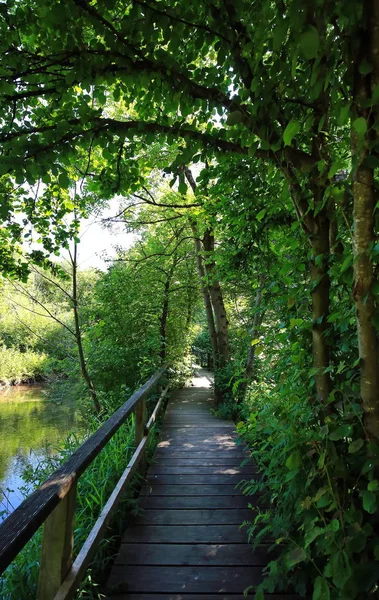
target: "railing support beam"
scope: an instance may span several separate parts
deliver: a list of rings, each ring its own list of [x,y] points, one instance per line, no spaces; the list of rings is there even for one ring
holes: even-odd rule
[[[42,548],[37,600],[53,600],[72,565],[73,558],[74,525],[77,487],[75,483],[70,490],[44,522]]]

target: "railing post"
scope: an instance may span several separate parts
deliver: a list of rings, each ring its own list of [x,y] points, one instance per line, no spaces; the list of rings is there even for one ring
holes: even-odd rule
[[[76,500],[76,482],[45,521],[43,531],[43,537],[40,568],[38,588],[37,600],[53,600],[65,577],[72,566],[73,558],[74,524]]]
[[[135,446],[137,447],[141,441],[144,435],[145,426],[146,422],[146,396],[143,396],[136,405],[135,410]]]

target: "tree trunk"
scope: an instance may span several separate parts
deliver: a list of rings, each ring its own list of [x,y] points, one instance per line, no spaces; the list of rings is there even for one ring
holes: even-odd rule
[[[206,314],[208,328],[212,350],[213,367],[215,370],[218,360],[218,349],[217,336],[213,312],[209,289],[206,283],[206,275],[202,256],[201,245],[195,221],[191,219],[190,222],[194,238],[194,242],[197,267],[200,280],[200,284],[202,293],[204,306]]]
[[[71,260],[72,264],[72,297],[74,317],[75,327],[75,335],[78,351],[80,367],[82,375],[85,380],[97,414],[101,413],[101,407],[92,381],[87,369],[84,353],[81,334],[79,314],[78,308],[77,285],[77,245],[75,241],[74,248],[74,253]]]
[[[214,253],[214,235],[208,228],[204,234],[203,243],[204,250],[206,254],[205,263],[205,267],[215,320],[217,335],[218,357],[217,366],[221,368],[227,364],[230,359],[230,352],[228,330],[228,322],[220,284],[215,273],[215,262],[213,257]]]
[[[354,237],[353,241],[354,259],[354,283],[353,296],[355,301],[360,365],[360,392],[364,414],[364,422],[369,437],[379,437],[379,374],[377,333],[372,321],[375,309],[375,301],[372,291],[372,287],[375,280],[375,273],[371,255],[372,248],[375,240],[374,215],[376,200],[373,169],[368,166],[366,160],[370,153],[370,148],[378,137],[375,128],[375,108],[368,108],[372,93],[379,83],[379,8],[377,0],[366,0],[364,4],[363,26],[360,32],[360,54],[355,65],[353,98],[354,96],[354,119],[364,119],[367,126],[367,132],[359,136],[353,125],[352,136],[352,152],[355,165],[353,184],[353,197]],[[370,74],[363,75],[358,71],[362,61],[366,61],[374,68]]]
[[[301,188],[297,183],[296,175],[291,168],[285,168],[284,171],[289,181],[292,200],[300,223],[312,247],[311,278],[312,320],[312,342],[313,364],[315,371],[316,396],[323,404],[327,403],[331,388],[330,374],[328,370],[330,359],[329,347],[326,335],[328,325],[327,321],[330,305],[330,281],[328,264],[330,252],[330,215],[326,207],[321,208],[316,215],[316,210],[323,202],[325,187],[317,181],[319,177],[319,173],[310,174],[315,210],[310,211],[308,201],[303,196]]]
[[[196,259],[204,306],[206,314],[208,329],[212,350],[213,368],[216,369],[218,362],[218,354],[219,354],[216,328],[210,293],[209,287],[206,281],[206,276],[202,254],[201,243],[197,226],[195,219],[190,218],[189,222],[193,233]],[[191,171],[186,167],[184,167],[184,173],[194,193],[195,193],[197,187]]]

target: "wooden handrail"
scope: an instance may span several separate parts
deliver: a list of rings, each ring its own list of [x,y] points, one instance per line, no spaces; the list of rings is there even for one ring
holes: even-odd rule
[[[137,418],[140,403],[145,401],[147,395],[160,380],[167,368],[162,367],[117,410],[103,425],[80,446],[64,464],[60,467],[0,525],[0,575],[5,570],[48,517],[52,518],[59,504],[69,495],[75,499],[76,484],[79,478],[134,410]],[[145,423],[137,425],[144,435],[129,464],[115,489],[119,488],[122,479],[129,480],[125,473],[134,472],[136,464],[140,461],[146,444],[150,421],[145,429]],[[67,540],[63,540],[61,553],[68,552],[64,546]],[[163,394],[156,405],[160,407]],[[67,531],[61,534],[67,537]],[[63,573],[62,581],[67,574]],[[68,520],[70,522],[71,507]],[[46,596],[43,600],[51,600]],[[121,493],[118,489],[118,498]],[[73,502],[69,501],[70,507]],[[67,526],[72,528],[72,524]]]

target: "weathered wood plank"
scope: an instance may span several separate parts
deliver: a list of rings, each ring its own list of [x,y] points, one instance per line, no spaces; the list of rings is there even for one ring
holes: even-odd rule
[[[141,489],[140,495],[177,496],[212,496],[216,495],[229,496],[227,495],[234,496],[243,495],[241,490],[233,485],[227,485],[229,484],[221,485],[217,484],[211,485],[170,485],[146,484]]]
[[[119,592],[192,593],[238,593],[242,594],[245,588],[253,584],[259,584],[263,578],[261,567],[251,567],[247,569],[245,566],[222,567],[204,566],[193,567],[157,566],[136,566],[126,567],[117,565],[112,568],[109,584],[110,591]]]
[[[114,564],[143,565],[183,565],[194,566],[199,565],[220,566],[224,565],[231,566],[264,566],[274,558],[274,554],[268,552],[268,545],[260,546],[253,551],[252,546],[247,544],[162,544],[122,543]]]
[[[159,594],[140,593],[136,594],[132,593],[133,594],[122,595],[118,595],[107,596],[113,600],[242,600],[246,597],[250,600],[254,600],[254,593],[249,594],[246,596],[239,594],[216,594],[218,595],[208,594],[205,596],[202,594],[172,593],[166,594]],[[265,600],[302,600],[299,596],[288,594],[280,594],[265,594]]]
[[[160,457],[154,456],[153,464],[154,466],[181,467],[181,466],[186,467],[195,466],[207,468],[210,467],[233,467],[237,468],[241,466],[242,468],[249,467],[256,468],[251,461],[245,464],[246,456],[241,459],[239,457],[233,458],[228,457],[224,458],[211,458],[207,459],[197,458],[193,458],[191,454],[181,458],[165,457]]]
[[[236,446],[230,447],[208,447],[201,450],[197,447],[181,449],[166,442],[161,442],[158,446],[155,455],[158,458],[164,457],[179,458],[202,458],[206,459],[219,458],[240,458],[242,460],[249,458],[250,454],[248,450]]]
[[[141,508],[162,509],[195,509],[200,508],[209,509],[207,508],[215,509],[220,508],[232,510],[236,508],[246,508],[248,504],[251,500],[244,496],[157,496],[149,495],[140,497],[138,503]]]
[[[252,480],[247,474],[245,477],[240,474],[184,474],[180,475],[176,474],[151,474],[149,473],[147,477],[147,482],[152,485],[188,485],[192,484],[199,485],[203,484],[208,485],[214,484],[221,485],[233,485],[235,486],[245,479]]]
[[[179,543],[189,544],[202,543],[210,544],[227,543],[247,543],[247,534],[245,529],[241,529],[235,525],[181,525],[166,526],[164,525],[133,525],[128,528],[125,533],[123,539],[123,543]]]
[[[167,476],[172,475],[239,475],[241,479],[251,477],[257,473],[256,467],[251,466],[246,466],[242,467],[236,466],[219,466],[215,465],[209,466],[199,466],[201,465],[185,466],[182,464],[178,466],[172,466],[165,464],[163,465],[154,465],[149,470],[149,479],[158,474]]]
[[[225,524],[230,525],[240,525],[245,521],[249,521],[253,520],[256,514],[252,509],[238,509],[232,510],[224,509],[204,509],[182,510],[168,509],[164,510],[154,509],[147,509],[136,519],[135,524],[139,525],[143,524],[148,525],[221,525]]]

